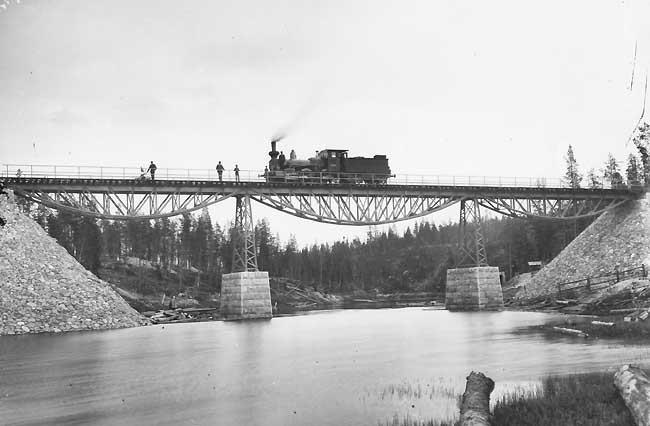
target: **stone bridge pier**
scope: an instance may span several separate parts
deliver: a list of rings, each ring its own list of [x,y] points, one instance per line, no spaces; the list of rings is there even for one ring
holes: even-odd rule
[[[480,213],[478,200],[474,199],[461,200],[459,228],[458,266],[454,269],[448,269],[447,274],[445,305],[448,310],[457,311],[499,310],[503,308],[503,296],[499,271],[498,267],[488,266],[487,258],[480,223]],[[464,267],[459,265],[469,265]]]
[[[234,231],[232,273],[222,275],[222,283],[220,303],[221,317],[226,320],[266,319],[272,318],[272,310],[270,292],[269,273],[258,270],[250,197],[246,195],[236,197],[236,215]]]
[[[498,267],[482,266],[477,267],[471,267],[451,269],[447,270],[447,279],[445,303],[446,309],[453,311],[499,310],[503,308],[503,296]]]

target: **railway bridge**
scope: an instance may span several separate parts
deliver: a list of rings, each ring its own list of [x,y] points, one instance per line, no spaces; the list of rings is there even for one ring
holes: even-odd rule
[[[231,198],[235,198],[235,238],[232,273],[224,275],[222,291],[222,311],[226,318],[239,319],[271,316],[267,273],[258,271],[251,204],[254,201],[297,217],[325,223],[362,226],[392,223],[424,216],[459,204],[459,267],[448,271],[447,306],[453,309],[489,309],[503,306],[497,268],[488,266],[480,225],[481,209],[487,209],[511,217],[568,220],[596,215],[642,195],[646,188],[624,186],[612,187],[604,182],[597,188],[570,188],[558,179],[473,176],[419,176],[397,175],[385,184],[343,183],[311,177],[309,181],[289,180],[267,181],[262,171],[242,171],[238,177],[226,173],[221,182],[213,170],[158,169],[154,180],[137,169],[110,167],[3,165],[2,178],[6,186],[18,195],[48,207],[103,219],[124,220],[140,220],[161,218],[191,212]]]

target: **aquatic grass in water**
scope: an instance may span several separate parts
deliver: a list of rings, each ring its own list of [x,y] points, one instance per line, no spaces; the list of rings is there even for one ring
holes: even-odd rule
[[[536,426],[540,425],[553,426],[626,426],[634,424],[630,414],[623,401],[614,387],[612,373],[591,373],[584,374],[544,378],[541,387],[540,392],[535,395],[506,394],[498,400],[493,411],[494,417],[493,424],[501,426]]]
[[[380,424],[387,426],[399,425],[418,426],[443,426],[452,425],[458,416],[460,400],[465,381],[440,377],[421,381],[417,379],[413,381],[406,380],[401,383],[393,383],[382,386],[374,393],[382,404],[389,403],[397,407],[400,413],[409,412],[405,415],[395,414],[392,419]]]
[[[511,388],[496,398],[493,410],[493,426],[628,426],[634,424],[631,414],[613,385],[613,373],[588,373],[544,378],[541,384],[535,387],[525,386]],[[380,426],[455,426],[458,421],[459,410],[454,418],[439,420],[433,418],[438,413],[432,412],[431,419],[414,418],[410,416],[402,417],[395,416],[392,420],[385,422]],[[400,385],[403,395],[416,394],[417,388]]]
[[[420,383],[418,380],[414,383],[410,382],[405,382],[398,384],[390,384],[384,387],[380,392],[380,399],[394,398],[403,399],[420,399],[424,397],[429,399],[440,398],[446,398],[451,399],[456,398],[460,390],[462,393],[462,382],[454,383],[451,379],[447,379],[439,377],[429,382]]]
[[[396,415],[392,420],[392,421],[380,424],[380,426],[454,426],[458,424],[458,420],[450,421],[422,420],[416,419],[409,417],[400,418]]]

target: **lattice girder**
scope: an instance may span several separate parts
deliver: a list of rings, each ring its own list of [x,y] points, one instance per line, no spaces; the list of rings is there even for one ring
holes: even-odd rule
[[[607,210],[618,206],[627,201],[626,199],[608,198],[593,200],[540,198],[536,199],[498,198],[484,198],[479,200],[480,205],[498,213],[511,217],[562,220],[560,219],[571,220],[598,215]]]
[[[299,195],[294,197],[283,195],[274,196],[262,193],[258,193],[251,198],[263,204],[283,212],[302,218],[320,222],[344,225],[374,225],[390,223],[416,218],[444,209],[460,201],[462,197],[394,196],[373,196],[339,195],[332,194],[324,195]]]
[[[473,267],[488,266],[487,255],[481,225],[480,203],[474,199],[461,200],[460,209],[458,251],[458,256],[457,267],[469,266]]]
[[[235,225],[233,231],[233,249],[232,272],[251,272],[258,271],[255,240],[255,236],[250,199],[249,195],[236,197]]]
[[[155,192],[150,192],[145,194],[119,193],[107,191],[100,194],[89,192],[68,193],[64,191],[51,192],[29,191],[16,190],[16,193],[33,201],[51,208],[103,219],[123,220],[128,219],[153,219],[174,216],[192,212],[222,201],[229,198],[235,194],[210,194],[202,193],[186,194],[178,193],[159,194]]]
[[[475,199],[484,207],[508,216],[565,219],[597,215],[628,200],[638,198],[642,192],[625,189],[596,190],[534,187],[489,187],[406,185],[297,184],[256,182],[230,182],[166,180],[151,182],[137,182],[127,179],[99,179],[5,178],[6,186],[22,195],[47,206],[105,219],[152,219],[177,215],[201,209],[234,196],[248,195],[253,199],[270,207],[295,216],[321,222],[346,225],[375,225],[416,218],[447,208],[465,199]]]

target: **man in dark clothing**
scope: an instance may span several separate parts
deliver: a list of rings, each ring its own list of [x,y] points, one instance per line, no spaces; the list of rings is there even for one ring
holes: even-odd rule
[[[240,170],[237,164],[236,165],[234,169],[235,174],[235,178],[236,182],[239,182],[240,180],[239,172]]]
[[[222,182],[222,176],[224,169],[223,164],[222,166],[221,161],[219,161],[217,166],[216,167],[217,173],[218,171],[219,182]]]
[[[148,169],[151,175],[151,180],[153,181],[155,178],[155,171],[157,170],[157,166],[155,165],[153,161],[152,160]]]
[[[8,195],[6,191],[5,190],[5,186],[4,181],[0,181],[0,194],[4,195]],[[0,217],[0,227],[4,227],[6,224],[6,220],[2,217]]]
[[[281,150],[278,160],[280,169],[284,169],[284,165],[286,160],[286,158],[282,151]]]

